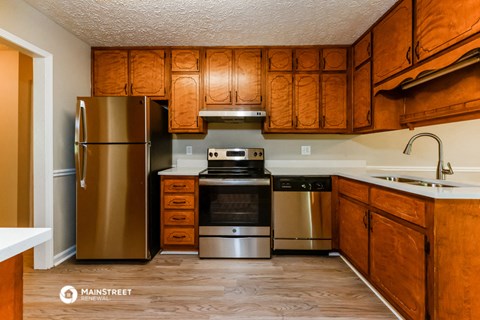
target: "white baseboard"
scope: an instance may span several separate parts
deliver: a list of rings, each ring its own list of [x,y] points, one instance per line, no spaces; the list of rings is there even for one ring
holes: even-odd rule
[[[58,266],[59,265],[71,257],[76,254],[76,245],[74,245],[54,256],[54,266]]]

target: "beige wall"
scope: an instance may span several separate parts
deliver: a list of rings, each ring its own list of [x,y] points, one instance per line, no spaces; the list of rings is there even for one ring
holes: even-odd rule
[[[74,138],[74,117],[76,100],[77,96],[90,96],[90,46],[73,35],[21,0],[0,0],[0,27],[20,38],[52,54],[53,58],[53,126],[54,139],[53,146],[54,170],[69,169],[74,168],[73,144]],[[58,254],[75,244],[75,186],[73,176],[59,176],[54,178],[54,190],[62,190],[62,192],[54,193],[54,254]]]
[[[19,52],[12,50],[0,50],[0,127],[0,148],[1,152],[0,161],[0,227],[13,227],[17,226],[17,193],[18,181],[17,177],[18,167],[18,120],[19,62]]]

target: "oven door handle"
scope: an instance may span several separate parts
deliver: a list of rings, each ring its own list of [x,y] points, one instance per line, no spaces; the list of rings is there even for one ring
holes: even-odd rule
[[[208,178],[206,179],[199,179],[199,185],[202,186],[270,186],[270,178],[253,178],[245,179],[223,178]]]

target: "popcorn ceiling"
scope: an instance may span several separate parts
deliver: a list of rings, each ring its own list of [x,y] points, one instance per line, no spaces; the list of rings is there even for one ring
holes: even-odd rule
[[[24,0],[29,4],[92,46],[232,46],[255,45],[349,45],[355,41],[381,16],[394,4],[397,0],[74,0]]]

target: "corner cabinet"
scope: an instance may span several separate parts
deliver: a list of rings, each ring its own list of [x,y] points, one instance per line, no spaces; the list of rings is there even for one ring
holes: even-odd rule
[[[149,49],[141,50],[128,50],[120,49],[116,50],[98,49],[92,49],[92,79],[93,83],[92,88],[94,96],[145,96],[166,97],[165,54],[164,50]]]
[[[480,264],[480,244],[471,237],[480,234],[480,200],[465,200],[433,199],[345,178],[337,177],[335,190],[339,250],[406,319],[422,320],[427,319],[475,319],[480,317],[480,303],[477,298],[480,294],[480,287],[471,284],[479,283],[480,275],[477,271]]]
[[[161,176],[161,227],[161,250],[194,250],[198,248],[198,178],[193,176]]]
[[[173,133],[203,133],[206,129],[206,125],[202,118],[198,117],[201,106],[201,92],[200,55],[200,50],[196,49],[176,49],[171,51],[171,98],[169,102],[169,131]]]

